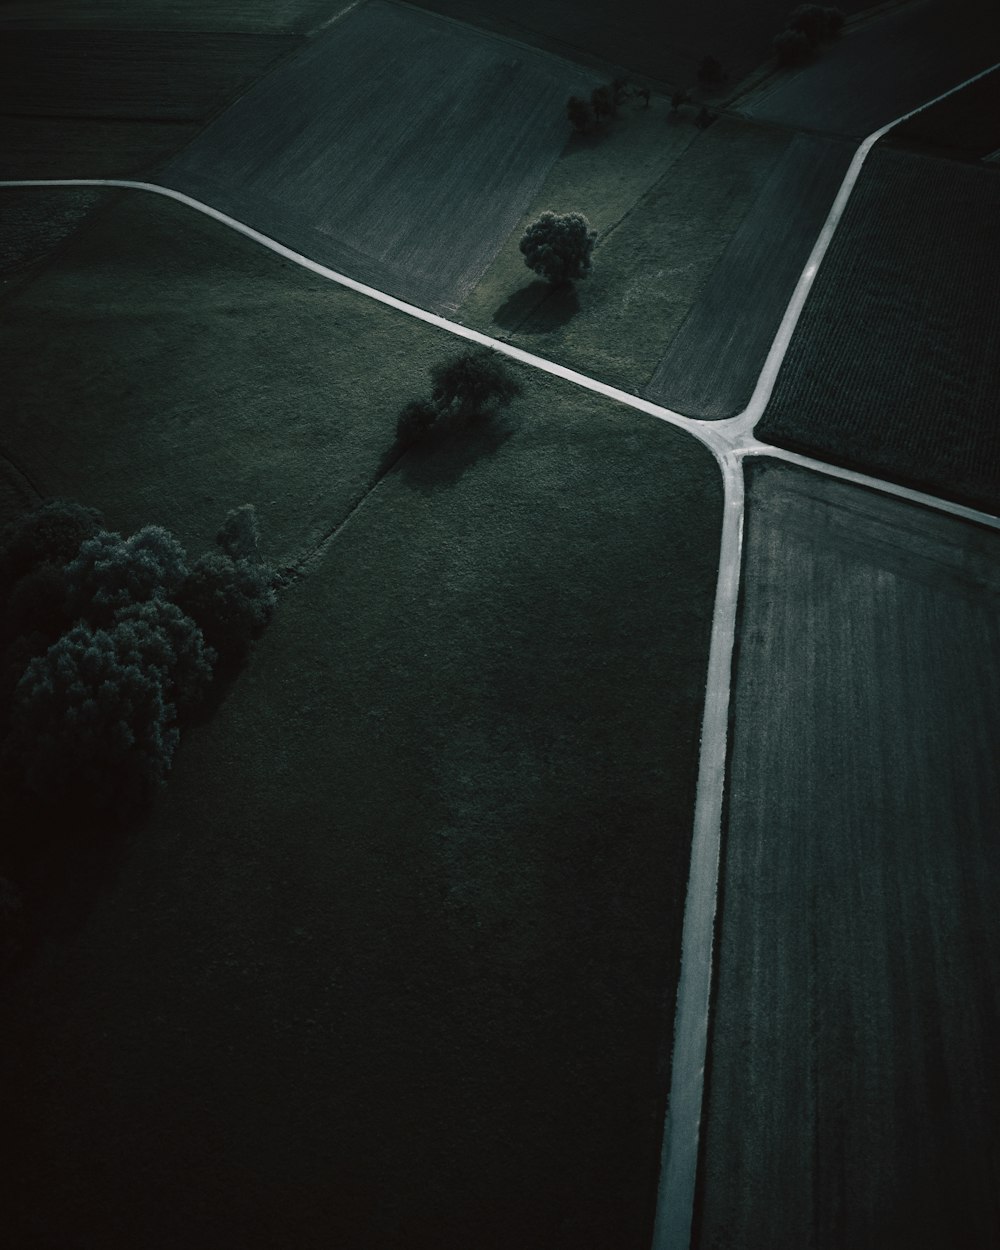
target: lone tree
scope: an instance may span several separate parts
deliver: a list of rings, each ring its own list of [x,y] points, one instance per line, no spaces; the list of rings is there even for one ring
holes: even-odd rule
[[[591,268],[591,254],[597,234],[590,226],[585,216],[579,213],[558,214],[547,210],[525,230],[519,245],[527,266],[554,286],[561,286],[586,277]]]

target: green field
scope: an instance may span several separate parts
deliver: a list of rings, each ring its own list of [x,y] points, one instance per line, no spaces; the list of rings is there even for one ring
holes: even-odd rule
[[[1000,201],[1000,173],[995,169],[886,149],[873,153],[856,188],[805,307],[757,435],[766,441],[841,463],[993,511],[1000,507],[1000,438],[996,418],[996,396],[1000,388],[1000,358],[994,348],[1000,323],[1000,259],[994,228]]]
[[[718,471],[708,452],[676,431],[551,378],[523,371],[524,393],[499,423],[402,460],[373,488],[400,404],[426,387],[426,366],[453,348],[454,339],[312,277],[192,213],[134,193],[103,209],[55,258],[37,265],[0,302],[15,424],[5,426],[4,449],[45,490],[101,505],[115,527],[164,522],[195,548],[207,542],[225,509],[250,498],[260,506],[270,553],[304,570],[282,597],[275,622],[211,721],[189,732],[151,820],[111,854],[111,865],[70,864],[64,878],[28,882],[28,901],[45,938],[9,987],[10,1019],[1,1046],[6,1132],[17,1138],[4,1226],[13,1243],[119,1247],[215,1244],[379,1247],[644,1247],[648,1242],[665,1096],[722,499]]]
[[[697,1248],[855,1250],[990,1250],[1000,1241],[1000,1213],[997,1209],[1000,1016],[996,969],[1000,953],[1000,780],[995,764],[1000,712],[1000,533],[784,464],[750,461],[744,572],[734,687],[715,990],[703,1132]]]
[[[639,394],[650,378],[789,141],[785,134],[724,117],[702,132],[693,127],[691,111],[673,118],[661,99],[649,110],[627,108],[604,140],[572,140],[532,204],[458,314],[460,320],[528,350]],[[593,254],[593,273],[568,292],[552,290],[527,270],[517,246],[525,224],[549,209],[584,212],[601,231]]]

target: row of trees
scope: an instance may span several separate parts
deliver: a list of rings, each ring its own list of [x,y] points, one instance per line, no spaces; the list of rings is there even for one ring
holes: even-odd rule
[[[180,541],[161,526],[145,526],[127,538],[103,527],[97,511],[69,501],[53,499],[19,518],[0,534],[0,763],[8,781],[39,800],[68,800],[102,812],[129,811],[146,799],[168,774],[183,724],[203,705],[214,677],[238,666],[271,618],[275,605],[274,572],[261,558],[258,520],[251,504],[230,512],[219,531],[215,549],[190,562]]]

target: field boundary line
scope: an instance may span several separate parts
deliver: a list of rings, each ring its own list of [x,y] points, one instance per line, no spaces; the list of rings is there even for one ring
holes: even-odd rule
[[[853,158],[825,222],[807,260],[775,336],[747,408],[735,420],[750,432],[760,420],[771,397],[777,377],[809,293],[868,156],[875,144],[895,127],[919,113],[1000,68],[998,62],[884,125],[862,141]]]

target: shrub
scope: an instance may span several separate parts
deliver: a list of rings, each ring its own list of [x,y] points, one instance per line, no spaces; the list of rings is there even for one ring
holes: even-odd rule
[[[801,30],[785,29],[776,36],[773,41],[773,46],[779,65],[788,66],[800,63],[806,59],[811,49],[811,45],[808,38]]]
[[[249,503],[240,506],[228,512],[216,536],[216,543],[224,553],[234,560],[247,560],[253,563],[261,563],[261,548],[259,523],[255,506]]]
[[[134,603],[144,602],[155,596],[171,597],[181,584],[187,573],[186,555],[182,546],[168,531],[159,526],[146,526],[126,540],[114,532],[103,530],[83,542],[75,559],[66,566],[67,595],[70,612],[95,624],[108,624],[115,612]]]
[[[567,102],[566,109],[567,118],[577,132],[584,133],[589,130],[594,119],[592,108],[588,102],[577,96],[571,96]]]
[[[591,253],[597,236],[584,216],[578,213],[558,215],[548,210],[526,229],[520,241],[520,249],[529,268],[554,285],[561,285],[586,277],[591,267]]]
[[[483,416],[499,407],[508,405],[521,390],[503,357],[489,348],[478,348],[465,351],[433,367],[431,371],[432,386],[431,399],[437,413],[465,420]]]
[[[272,618],[276,601],[273,571],[265,564],[233,559],[222,552],[210,552],[195,561],[176,595],[176,601],[181,610],[193,619],[201,630],[205,641],[224,661],[237,662],[245,658],[253,640],[260,636]]]
[[[15,691],[4,755],[28,790],[45,799],[70,796],[88,799],[102,807],[126,806],[143,799],[166,778],[178,740],[173,706],[166,697],[160,659],[164,641],[121,624],[109,630],[94,629],[82,621],[29,664]]]
[[[155,598],[144,603],[134,604],[115,613],[114,624],[120,654],[123,658],[159,672],[167,696],[181,715],[193,709],[203,701],[211,682],[217,655],[205,642],[203,633],[194,620],[173,603]]]
[[[4,527],[0,535],[0,593],[6,594],[15,582],[41,564],[64,565],[75,557],[83,541],[98,531],[102,518],[96,510],[64,499],[53,499],[24,514]]]
[[[438,416],[438,409],[431,401],[418,399],[410,402],[401,410],[397,422],[396,434],[397,442],[403,447],[408,446],[425,436],[434,424]]]

